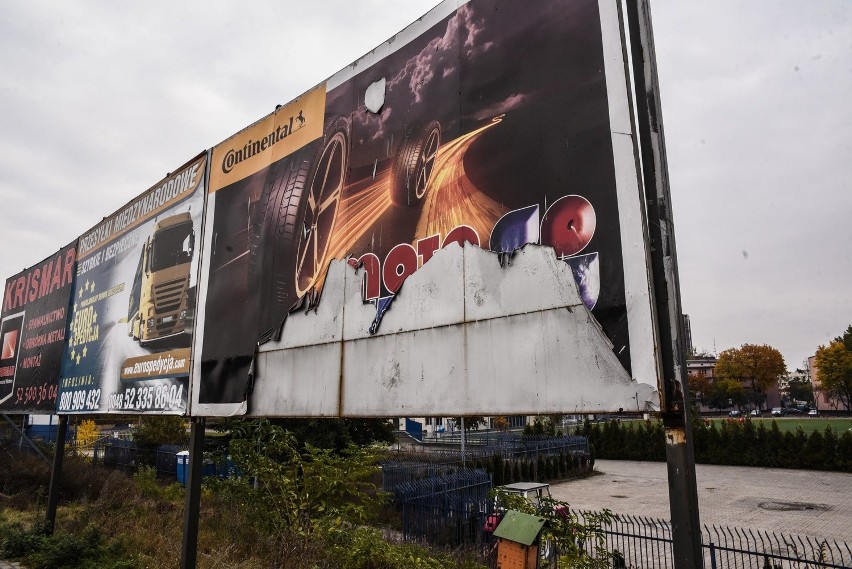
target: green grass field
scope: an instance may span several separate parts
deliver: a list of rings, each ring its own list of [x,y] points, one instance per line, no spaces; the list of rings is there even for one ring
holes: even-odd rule
[[[816,418],[804,416],[805,417],[789,417],[773,418],[769,417],[755,418],[750,419],[756,426],[762,423],[767,429],[771,429],[771,424],[774,419],[777,422],[780,430],[784,432],[788,431],[795,432],[800,425],[806,435],[816,430],[823,431],[829,424],[835,433],[841,434],[846,431],[852,429],[852,419],[848,418]],[[730,419],[720,419],[710,419],[716,423]]]

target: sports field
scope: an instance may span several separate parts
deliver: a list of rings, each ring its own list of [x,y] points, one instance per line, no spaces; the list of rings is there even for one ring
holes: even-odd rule
[[[776,421],[781,431],[784,432],[788,431],[795,432],[800,425],[806,435],[816,430],[824,431],[829,424],[835,433],[840,434],[848,430],[852,429],[852,418],[831,418],[800,416],[794,417],[771,417],[749,418],[755,426],[762,423],[766,429],[770,429],[772,421]],[[736,420],[738,419],[720,418],[710,420],[717,423],[728,420]]]

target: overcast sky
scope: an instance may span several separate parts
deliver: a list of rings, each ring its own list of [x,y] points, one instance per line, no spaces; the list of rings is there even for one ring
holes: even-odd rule
[[[767,343],[780,349],[790,370],[852,323],[852,49],[852,3],[848,0],[742,1],[692,2],[652,0],[684,309],[690,315],[696,346],[716,352],[745,343]],[[191,157],[227,137],[344,67],[426,12],[436,0],[314,0],[310,2],[171,2],[151,0],[143,3],[89,2],[8,2],[0,14],[0,274],[4,279],[56,251]]]

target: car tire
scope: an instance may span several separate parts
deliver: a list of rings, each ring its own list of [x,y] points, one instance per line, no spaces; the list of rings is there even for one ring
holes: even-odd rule
[[[431,180],[441,139],[441,131],[440,122],[432,121],[424,126],[418,125],[407,128],[402,142],[397,152],[393,163],[390,192],[393,203],[409,207],[417,205],[426,194]]]
[[[251,224],[249,269],[251,282],[258,283],[261,302],[261,318],[267,321],[264,328],[280,324],[286,314],[315,283],[322,271],[338,213],[341,195],[349,168],[349,122],[343,117],[327,121],[323,138],[313,153],[297,152],[273,165],[267,177],[255,215],[257,219]]]

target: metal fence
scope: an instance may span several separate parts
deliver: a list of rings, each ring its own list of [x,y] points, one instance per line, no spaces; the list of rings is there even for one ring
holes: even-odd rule
[[[706,566],[712,569],[734,567],[743,567],[764,569],[803,568],[845,568],[852,567],[852,550],[847,543],[788,534],[714,526],[704,526],[704,543]]]
[[[380,465],[382,476],[382,486],[385,491],[393,491],[403,483],[410,483],[420,480],[452,475],[464,468],[457,462],[442,463],[418,461],[385,461]]]
[[[478,432],[474,431],[465,433],[465,439],[466,455],[472,458],[481,457],[488,457],[498,454],[505,458],[520,457],[537,457],[541,455],[575,454],[588,455],[588,437],[573,435],[526,435],[510,432]],[[447,435],[443,435],[439,440],[441,444],[461,445],[461,432]],[[456,453],[460,451],[453,450],[445,452]],[[439,453],[442,451],[430,451]]]
[[[153,450],[139,447],[132,441],[116,438],[105,438],[97,441],[93,446],[93,463],[129,471],[135,471],[139,466],[146,465],[155,466],[157,475],[172,478],[176,476],[177,463],[176,458],[177,452],[189,449],[185,446],[173,445],[162,445]]]
[[[139,466],[147,464],[154,464],[154,453],[146,449],[139,448],[131,441],[114,438],[107,438],[97,442],[93,447],[93,462],[107,467],[116,468],[127,471],[135,471]]]
[[[176,456],[178,452],[190,449],[187,445],[162,445],[157,448],[155,458],[155,463],[157,475],[164,477],[175,478],[177,473],[177,461]]]
[[[403,536],[405,540],[420,540],[439,545],[459,546],[463,544],[478,543],[486,537],[482,531],[484,525],[491,480],[487,472],[480,470],[458,469],[449,475],[432,477],[398,484],[394,490],[395,501],[402,514]]]
[[[709,569],[747,568],[752,569],[774,569],[847,568],[852,567],[852,549],[845,542],[759,530],[705,525],[702,533],[705,567]],[[617,554],[613,567],[624,569],[643,568],[673,568],[671,527],[668,521],[640,516],[633,516],[621,514],[604,527],[604,549]],[[597,543],[589,542],[584,545],[591,556],[596,553]],[[579,520],[584,523],[593,512],[577,512]]]
[[[383,468],[386,489],[392,489],[402,517],[404,539],[429,542],[438,545],[487,544],[492,535],[484,530],[485,522],[494,505],[487,497],[492,483],[486,471],[465,469],[454,465],[423,463],[392,463]],[[827,569],[852,568],[852,549],[846,542],[775,532],[710,525],[705,525],[702,532],[705,567],[709,569]],[[598,546],[613,556],[613,569],[674,569],[670,522],[661,519],[620,514],[601,526],[602,542],[588,541],[583,545],[589,556],[599,555]],[[580,523],[587,524],[598,512],[575,512]]]

